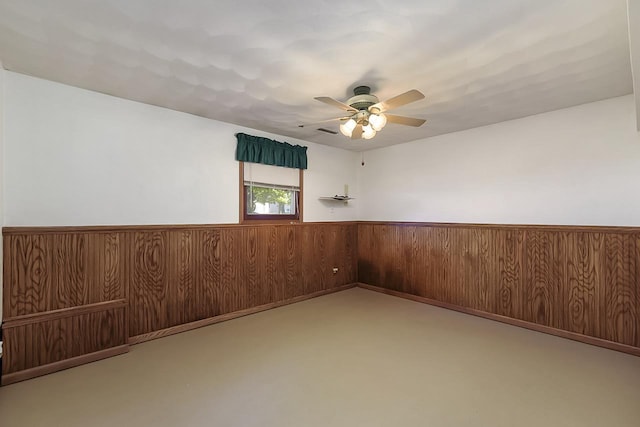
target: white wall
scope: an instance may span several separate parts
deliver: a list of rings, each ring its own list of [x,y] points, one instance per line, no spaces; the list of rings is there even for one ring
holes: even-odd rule
[[[535,224],[627,225],[640,226],[640,136],[635,127],[634,97],[630,95],[492,125],[371,151],[365,154],[366,166],[360,169],[360,219],[368,220]]]
[[[347,183],[356,193],[357,153],[314,144],[105,95],[6,71],[6,117],[5,150],[7,161],[5,167],[5,225],[11,226],[97,225],[108,224],[187,224],[238,223],[238,162],[234,161],[236,141],[234,133],[242,132],[308,146],[309,169],[305,172],[304,221],[332,221],[356,219],[357,210],[353,204],[333,210],[317,200],[319,196],[337,194]]]
[[[349,151],[344,154],[342,150],[323,145],[299,142],[303,145],[309,145],[308,152],[309,161],[313,160],[314,164],[305,172],[304,181],[304,221],[345,221],[358,219],[357,203],[359,202],[359,188],[357,184],[357,168],[359,164],[359,154]],[[348,185],[349,196],[357,198],[347,203],[321,200],[318,198],[344,194],[344,184]]]
[[[498,223],[640,225],[640,136],[635,129],[633,96],[626,96],[391,147],[365,152],[366,166],[360,167],[360,154],[278,136],[5,71],[4,188],[4,224],[9,226],[123,224],[232,223],[238,222],[238,164],[234,161],[235,133],[239,131],[308,146],[309,168],[305,174],[305,221],[376,220]],[[347,204],[322,202],[317,198],[342,193],[346,183],[356,200]]]

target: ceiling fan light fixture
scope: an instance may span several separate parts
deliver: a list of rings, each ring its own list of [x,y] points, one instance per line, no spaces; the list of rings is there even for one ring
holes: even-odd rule
[[[340,130],[342,134],[348,137],[351,137],[353,131],[357,124],[355,120],[352,118],[340,125]]]
[[[377,133],[375,129],[370,125],[372,124],[368,124],[362,128],[363,132],[362,137],[365,139],[369,139],[373,138],[376,134]]]
[[[370,86],[359,86],[354,89],[354,96],[348,99],[345,103],[326,96],[315,98],[316,100],[348,112],[348,116],[339,118],[334,120],[348,120],[339,126],[340,132],[351,139],[371,139],[384,128],[388,121],[397,124],[418,127],[425,123],[426,120],[389,114],[388,116],[382,113],[425,98],[419,90],[413,89],[382,102],[374,95],[370,94]]]
[[[385,115],[381,113],[377,114],[371,114],[369,117],[369,122],[375,131],[380,131],[386,125],[387,121],[387,119]]]

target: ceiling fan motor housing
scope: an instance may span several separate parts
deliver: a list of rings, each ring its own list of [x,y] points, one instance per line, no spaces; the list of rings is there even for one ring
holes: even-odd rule
[[[354,89],[354,96],[348,99],[347,102],[348,105],[358,110],[367,110],[369,106],[373,105],[379,102],[378,98],[375,96],[370,94],[370,87],[366,86],[359,86]]]

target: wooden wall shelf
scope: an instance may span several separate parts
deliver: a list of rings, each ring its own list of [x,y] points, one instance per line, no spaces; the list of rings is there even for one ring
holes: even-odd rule
[[[319,198],[320,200],[337,201],[348,202],[349,200],[353,200],[354,198],[347,196],[336,195],[334,196],[321,197]]]

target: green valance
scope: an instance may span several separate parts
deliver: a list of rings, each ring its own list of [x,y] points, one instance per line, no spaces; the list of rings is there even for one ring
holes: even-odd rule
[[[237,139],[236,160],[246,162],[258,163],[300,169],[307,169],[307,147],[298,145],[292,145],[285,142],[280,142],[266,138],[249,135],[242,133],[236,134]]]

